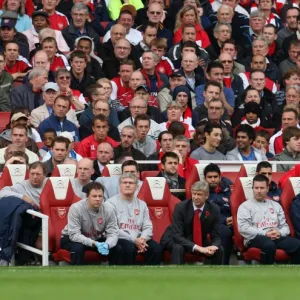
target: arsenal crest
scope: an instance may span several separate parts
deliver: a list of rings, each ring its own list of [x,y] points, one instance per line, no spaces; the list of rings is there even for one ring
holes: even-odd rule
[[[139,215],[140,212],[139,209],[134,209],[134,211],[135,215]]]
[[[63,219],[66,215],[66,208],[57,208],[57,212],[59,217]]]
[[[98,224],[100,224],[100,226],[103,222],[103,218],[98,218]]]
[[[63,24],[62,23],[58,23],[58,27],[61,29],[63,29]]]
[[[273,208],[269,208],[270,213],[273,214],[274,214],[274,209]]]
[[[274,195],[273,200],[278,202],[279,200],[279,196],[275,196]]]
[[[155,215],[157,218],[161,218],[163,215],[163,208],[161,207],[155,207]]]

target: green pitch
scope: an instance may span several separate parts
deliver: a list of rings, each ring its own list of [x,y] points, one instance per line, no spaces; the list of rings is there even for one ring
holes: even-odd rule
[[[0,268],[0,299],[11,300],[51,300],[90,300],[94,299],[101,300],[127,299],[132,300],[157,300],[164,299],[185,300],[234,299],[245,300],[249,299],[280,300],[300,299],[300,267],[278,266],[265,267],[261,266],[217,267],[190,266],[186,267],[132,267],[124,268],[100,266],[95,267],[57,267],[43,268],[35,267],[13,268]]]

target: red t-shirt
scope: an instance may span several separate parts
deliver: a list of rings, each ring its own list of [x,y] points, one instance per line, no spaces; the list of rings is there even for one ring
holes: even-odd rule
[[[53,60],[53,61],[50,66],[50,70],[54,72],[55,72],[60,68],[69,68],[69,65],[66,58],[62,55],[60,54],[56,54]]]
[[[19,72],[24,73],[28,71],[31,67],[31,65],[25,61],[27,61],[27,60],[22,58],[18,58],[16,62],[12,67],[7,67],[9,66],[5,65],[4,70],[11,74],[13,74]]]
[[[50,25],[50,29],[51,28],[55,30],[59,30],[60,31],[69,25],[69,22],[66,16],[63,14],[57,11],[55,11],[55,13],[53,15],[49,16]]]
[[[163,60],[162,58],[156,66],[156,71],[157,71],[166,75],[169,77],[171,76],[173,68],[172,69],[173,65],[171,62],[168,58],[164,58]]]
[[[98,146],[101,142],[96,141],[94,135],[95,134],[91,135],[81,141],[80,144],[78,152],[82,157],[87,157],[92,159],[96,159],[97,157],[97,148]],[[119,142],[117,142],[109,137],[106,137],[104,141],[112,145],[112,147],[117,147],[119,144]]]

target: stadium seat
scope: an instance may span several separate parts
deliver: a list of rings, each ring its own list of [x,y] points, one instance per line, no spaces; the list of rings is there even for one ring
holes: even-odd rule
[[[234,189],[231,196],[231,210],[233,218],[234,236],[234,243],[240,257],[242,257],[246,261],[254,261],[252,260],[260,261],[260,255],[261,251],[257,248],[248,248],[250,249],[245,248],[243,238],[238,230],[237,217],[237,212],[240,205],[249,198],[253,196],[252,185],[253,177],[243,177],[237,179],[235,183]],[[289,256],[282,250],[277,250],[276,253],[275,261],[289,261]]]
[[[60,242],[62,229],[66,226],[68,218],[67,219],[69,208],[72,204],[80,200],[80,198],[75,195],[70,182],[69,178],[65,177],[50,177],[45,186],[41,194],[40,199],[40,208],[42,213],[49,216],[49,250],[52,254],[54,261],[58,262],[63,261],[70,263],[70,255],[69,251],[60,248]],[[88,263],[98,261],[100,257],[97,252],[91,251],[86,251],[85,256],[85,262]]]
[[[44,143],[42,142],[36,142],[37,147],[40,149],[42,149],[44,147]]]
[[[10,121],[11,112],[0,112],[0,132],[1,132],[5,129],[7,125]]]
[[[76,165],[72,164],[58,164],[53,170],[51,177],[63,177],[74,178],[77,176],[76,169]]]
[[[25,164],[10,164],[4,168],[3,172],[0,179],[0,191],[3,187],[7,186],[11,186],[17,183],[21,182],[29,178],[29,173],[27,168]]]
[[[106,177],[116,176],[120,176],[122,174],[121,165],[122,164],[107,164],[104,168],[101,174],[101,176]]]
[[[281,188],[283,188],[290,177],[300,177],[300,164],[295,164],[294,168],[293,168],[287,172],[284,172],[278,183],[278,186]]]
[[[77,154],[80,146],[80,142],[74,142],[72,146],[72,148]]]
[[[159,171],[145,171],[141,172],[141,181],[143,181],[148,177],[154,177],[158,175]]]

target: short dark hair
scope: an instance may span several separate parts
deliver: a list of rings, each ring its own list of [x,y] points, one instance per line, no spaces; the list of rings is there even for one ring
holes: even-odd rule
[[[78,39],[77,47],[78,45],[81,41],[85,41],[90,43],[90,47],[92,47],[93,43],[92,40],[88,37],[82,36],[84,37],[80,37],[79,41]]]
[[[48,128],[44,131],[43,135],[44,137],[45,133],[53,133],[55,136],[56,138],[57,134],[57,133],[55,129],[53,128]]]
[[[222,68],[220,69],[224,70],[224,68],[223,64],[217,61],[213,61],[209,63],[207,69],[207,74],[210,74],[212,69],[218,68]]]
[[[8,41],[4,43],[4,52],[6,52],[6,48],[8,44],[15,44],[19,47],[18,48],[20,52],[20,47],[18,43],[19,42],[17,42],[13,40],[12,41]]]
[[[278,30],[276,26],[272,24],[267,24],[263,27],[266,28],[273,28],[274,29],[274,33],[277,34]]]
[[[282,135],[283,137],[284,146],[286,146],[287,142],[289,142],[292,137],[296,137],[298,140],[300,137],[300,129],[298,127],[290,126],[292,127],[288,127],[284,130]]]
[[[272,165],[267,161],[262,161],[258,163],[256,169],[256,173],[259,173],[260,172],[262,168],[271,168],[272,170]]]
[[[230,44],[234,46],[236,52],[237,50],[237,48],[236,43],[234,39],[228,39],[221,44],[221,49],[223,49],[225,45],[226,44]]]
[[[269,132],[265,130],[261,130],[257,132],[256,133],[256,137],[258,137],[258,136],[266,139],[268,143],[269,141],[271,136]]]
[[[89,184],[88,183],[85,187],[85,191],[87,195],[88,196],[89,196],[92,190],[102,190],[103,194],[104,192],[104,188],[102,184],[96,181],[94,182],[93,182]]]
[[[120,66],[124,65],[128,65],[132,66],[133,70],[135,71],[136,70],[136,66],[133,60],[129,59],[126,59],[126,60],[120,63]]]
[[[85,93],[87,98],[88,98],[91,104],[93,102],[92,95],[93,97],[96,93],[97,95],[97,89],[102,87],[101,85],[97,84],[91,84],[86,88]]]
[[[54,43],[56,47],[57,48],[58,48],[57,46],[57,42],[55,38],[51,37],[46,37],[46,39],[45,37],[41,43],[42,48],[44,44],[47,43]]]
[[[96,121],[97,121],[97,120],[102,122],[106,122],[109,127],[108,123],[109,125],[108,119],[105,115],[101,114],[98,115],[94,116],[92,122],[92,126],[94,126]]]
[[[121,168],[123,174],[124,167],[129,166],[135,166],[135,167],[138,173],[139,171],[138,163],[134,160],[128,160],[124,162],[123,161]]]
[[[64,143],[66,145],[66,149],[70,148],[69,147],[70,143],[69,139],[66,138],[62,136],[58,136],[52,141],[51,146],[52,149],[54,147],[56,143]]]
[[[243,124],[239,125],[236,131],[235,137],[236,136],[237,138],[237,134],[240,132],[246,133],[249,139],[252,140],[252,143],[255,139],[255,130],[250,125],[246,124]]]
[[[254,182],[266,182],[267,186],[269,186],[269,180],[266,176],[261,174],[258,174],[254,176],[253,180],[253,184],[254,186]]]
[[[196,53],[197,53],[199,48],[198,47],[196,43],[197,42],[191,41],[186,41],[184,42],[183,43],[181,48],[181,52],[184,48],[194,48]]]
[[[219,88],[221,92],[222,90],[222,85],[218,82],[214,80],[210,80],[208,81],[207,81],[205,85],[204,90],[205,91],[207,90],[209,86],[214,86]]]
[[[264,74],[264,75],[266,78],[265,73],[263,70],[257,69],[251,69],[250,74],[250,79],[251,79],[253,74],[256,73],[260,73]]]
[[[71,105],[71,97],[70,96],[66,96],[59,94],[61,95],[59,95],[55,98],[54,103],[55,104],[58,99],[61,99],[68,102],[69,104],[69,108]]]
[[[211,172],[215,172],[219,174],[220,175],[221,175],[221,171],[219,167],[217,167],[219,166],[213,163],[211,163],[207,165],[204,169],[204,177],[206,177],[207,173]]]
[[[189,24],[184,24],[182,27],[182,32],[183,34],[186,28],[191,28],[195,29],[196,32],[196,30],[195,25],[188,23]]]
[[[81,58],[85,60],[85,62],[87,62],[87,58],[85,52],[84,52],[80,50],[74,50],[70,55],[70,61],[72,62],[75,57]]]
[[[28,136],[27,127],[23,125],[19,124],[18,124],[14,126],[13,125],[11,132],[12,134],[13,132],[13,130],[16,129],[24,129],[25,131],[25,135]]]
[[[284,73],[282,79],[285,84],[285,80],[287,80],[291,78],[292,76],[297,75],[299,78],[300,76],[300,70],[296,68],[292,68],[290,69]]]
[[[148,121],[149,123],[149,127],[151,123],[150,117],[146,114],[140,114],[138,115],[137,115],[134,121],[134,126],[137,126],[138,121]]]
[[[177,154],[173,152],[167,152],[162,156],[161,160],[161,164],[162,162],[163,166],[166,162],[167,158],[173,158],[177,160],[179,164],[179,158]]]
[[[164,134],[167,134],[172,135],[173,139],[174,138],[173,134],[171,132],[167,131],[162,131],[158,136],[158,141],[161,143],[162,138]]]
[[[222,128],[220,124],[219,124],[208,122],[204,129],[204,133],[208,133],[210,135],[214,128],[215,129],[220,129],[222,132]]]
[[[299,47],[300,47],[300,41],[298,40],[291,40],[289,44],[289,46],[288,50],[290,50],[292,46]],[[298,15],[299,20],[300,22],[300,18]]]
[[[39,161],[36,161],[29,165],[29,172],[31,169],[35,169],[39,167],[42,168],[44,176],[45,175],[47,174],[47,169],[44,163]]]
[[[283,116],[283,113],[289,112],[293,112],[295,115],[295,117],[298,121],[299,117],[299,114],[297,110],[295,108],[291,107],[287,106],[289,107],[284,107],[282,114]]]
[[[173,138],[174,138],[179,135],[184,135],[186,130],[186,129],[182,122],[178,121],[173,121],[169,126],[168,130],[171,134],[172,132]]]

